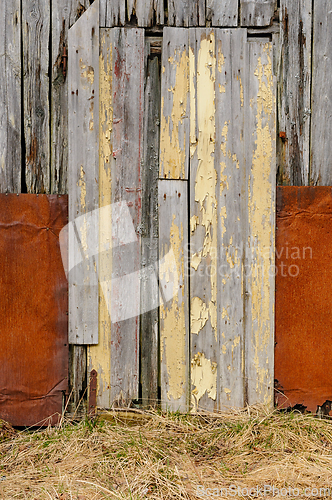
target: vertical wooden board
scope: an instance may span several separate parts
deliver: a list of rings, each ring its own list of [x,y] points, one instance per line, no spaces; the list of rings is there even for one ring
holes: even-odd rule
[[[278,82],[278,125],[279,129],[278,148],[278,184],[285,185],[308,185],[309,181],[311,102],[311,40],[312,18],[312,0],[281,0],[280,10],[281,14],[280,55]],[[316,94],[321,96],[322,88],[312,87],[320,93]],[[324,126],[319,136],[319,144],[325,129]],[[318,87],[322,80],[320,71],[318,81]],[[323,37],[325,44],[326,31],[325,29]]]
[[[52,79],[51,94],[51,178],[50,192],[55,194],[68,193],[68,188],[68,100],[67,85],[68,63],[68,31],[71,19],[76,17],[82,11],[83,7],[79,0],[71,0],[68,5],[68,0],[59,0],[56,2],[52,2],[52,26],[51,33],[52,37],[51,50]]]
[[[245,361],[247,404],[263,403],[273,407],[274,340],[274,302],[275,280],[274,276],[275,234],[275,227],[276,131],[276,84],[272,67],[272,43],[263,41],[250,41],[248,45],[249,57],[247,66],[248,70],[246,85],[248,90],[246,106],[246,119],[245,128],[247,192],[248,218],[246,244],[246,262],[245,293],[246,297],[245,314],[246,340],[246,357]]]
[[[142,172],[142,211],[141,254],[141,355],[141,373],[142,401],[144,406],[155,405],[158,398],[158,380],[159,316],[158,309],[159,305],[157,276],[158,268],[158,187],[159,167],[160,107],[161,92],[160,77],[160,63],[157,55],[148,59],[145,93],[144,134],[144,168]]]
[[[98,138],[99,108],[99,5],[96,1],[82,16],[69,31],[68,40],[69,47],[68,76],[69,154],[68,176],[69,196],[69,217],[72,234],[69,245],[69,257],[73,250],[72,243],[76,241],[78,254],[82,253],[82,263],[69,272],[69,342],[75,344],[93,344],[98,343],[98,284],[96,261],[94,256],[96,246],[98,242],[98,212],[91,213],[98,208],[99,153]]]
[[[129,19],[131,14],[136,14],[138,26],[143,27],[150,27],[156,25],[164,25],[164,4],[163,0],[135,0],[133,3],[133,7],[131,11],[129,11]]]
[[[69,27],[71,27],[84,13],[90,6],[90,0],[68,0],[66,4],[69,11]],[[99,0],[101,10],[103,3],[104,5],[105,0]],[[94,1],[98,1],[98,0],[94,0]]]
[[[243,287],[244,271],[244,236],[246,224],[245,170],[245,150],[244,137],[246,88],[245,79],[247,71],[246,30],[242,29],[216,30],[216,54],[217,60],[216,83],[216,138],[215,153],[217,177],[218,233],[217,290],[217,318],[220,355],[218,375],[218,409],[244,406],[244,305]]]
[[[330,45],[332,38],[332,30],[330,21],[332,8],[330,2],[325,0],[314,3],[313,36],[313,51],[312,98],[311,107],[312,111],[311,136],[311,160],[310,185],[316,185],[327,186],[332,185],[332,176],[330,167],[332,150],[331,141],[332,92],[330,85],[330,74],[331,62]]]
[[[160,318],[161,368],[161,396],[163,409],[169,409],[173,411],[188,411],[189,399],[189,319],[188,260],[187,256],[188,242],[187,228],[188,224],[188,216],[187,195],[188,185],[187,181],[171,180],[159,180],[159,256]]]
[[[216,144],[216,112],[215,108],[216,90],[216,60],[215,33],[213,29],[190,29],[190,192],[190,267],[191,333],[191,367],[192,403],[194,411],[200,408],[211,410],[217,409],[217,386],[219,355],[219,344],[217,320],[217,254],[218,216],[219,208],[217,203],[218,183],[218,175],[215,164]]]
[[[275,13],[277,9],[277,0],[241,0],[240,11],[240,20],[241,26],[246,27],[254,27],[252,26],[261,27],[268,26],[272,24]]]
[[[110,408],[111,356],[111,327],[110,308],[107,302],[111,286],[112,262],[112,253],[110,249],[110,242],[112,238],[112,222],[110,216],[111,210],[101,210],[99,216],[99,278],[102,283],[99,287],[99,328],[98,345],[88,346],[88,378],[93,369],[97,371],[97,407]],[[113,94],[112,90],[113,76],[113,52],[112,29],[100,29],[99,96],[99,208],[110,207],[112,200],[112,181],[111,176],[113,111],[112,104]]]
[[[140,260],[141,196],[141,166],[144,157],[143,146],[144,84],[144,30],[136,28],[114,28],[113,33],[113,127],[113,145],[111,171],[112,187],[112,203],[126,202],[131,216],[130,222],[137,236],[136,242],[129,245],[113,248],[112,265],[111,313],[112,321],[111,362],[111,404],[127,404],[138,397],[139,373],[139,323],[140,289],[139,276]],[[113,231],[117,232],[118,221],[113,221],[116,227]]]
[[[50,193],[50,121],[49,106],[50,102],[49,81],[49,61],[50,17],[50,3],[39,0],[27,0],[22,3],[22,31],[24,90],[24,132],[26,151],[26,172],[25,179],[28,193]]]
[[[233,0],[223,0],[222,2],[219,0],[206,0],[206,20],[212,22],[212,26],[221,27],[236,27],[238,24],[238,2]]]
[[[160,177],[174,179],[188,179],[189,157],[189,59],[189,49],[188,30],[179,28],[164,28],[162,60],[161,103],[161,127],[160,150]]]
[[[21,189],[21,87],[21,25],[20,0],[15,0],[2,5],[1,15],[0,54],[0,77],[1,81],[0,86],[0,192],[15,192],[19,193]]]
[[[189,2],[185,0],[168,0],[168,25],[171,26],[181,27],[200,26],[205,26],[205,12],[206,0],[192,0]]]
[[[100,27],[109,27],[124,26],[126,22],[126,4],[125,0],[100,0]]]

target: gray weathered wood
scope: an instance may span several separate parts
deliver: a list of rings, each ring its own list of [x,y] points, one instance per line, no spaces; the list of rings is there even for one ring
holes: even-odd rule
[[[188,277],[188,215],[187,198],[188,182],[177,180],[159,180],[159,257],[160,315],[161,398],[162,408],[174,411],[188,411],[190,386],[189,381],[189,300]]]
[[[215,167],[218,173],[218,191],[217,195],[218,217],[217,313],[219,349],[220,355],[218,361],[218,408],[223,410],[227,408],[244,406],[244,368],[243,364],[245,340],[244,335],[244,305],[243,301],[244,257],[244,243],[246,222],[245,175],[245,159],[244,129],[247,99],[247,91],[245,84],[247,69],[246,30],[242,29],[216,30],[216,55],[217,59],[216,84],[216,148]]]
[[[98,285],[95,255],[98,251],[98,212],[91,213],[99,207],[99,148],[98,144],[99,128],[99,5],[96,1],[69,31],[68,40],[69,47],[68,76],[69,152],[68,178],[69,196],[69,256],[73,264],[78,263],[69,273],[69,341],[73,344],[98,344]]]
[[[66,3],[67,7],[66,11],[69,12],[69,27],[71,27],[81,16],[88,9],[90,5],[90,0],[68,0]],[[101,7],[104,1],[104,0],[99,0],[100,2]],[[94,0],[94,1],[98,1],[98,0]]]
[[[150,27],[156,25],[164,25],[164,4],[163,0],[100,0],[100,27],[116,27],[123,26],[133,18],[137,20],[137,25],[140,27]]]
[[[1,8],[0,61],[0,179],[0,192],[15,192],[19,193],[21,190],[21,157],[22,153],[21,134],[21,32],[20,0],[13,0],[15,1],[3,3]]]
[[[86,371],[87,367],[86,358],[86,346],[74,345],[69,345],[69,391],[70,399],[67,410],[70,412],[75,413],[83,409],[78,405],[83,402],[84,396],[84,392],[87,375]]]
[[[190,246],[191,260],[190,289],[191,311],[191,366],[192,402],[194,409],[217,410],[217,371],[219,359],[219,345],[217,319],[217,257],[218,217],[217,194],[220,189],[217,185],[217,172],[215,164],[216,146],[216,115],[215,102],[217,89],[215,81],[217,72],[215,34],[214,29],[190,29],[190,199]]]
[[[331,55],[330,50],[332,37],[331,18],[331,12],[332,8],[331,3],[327,0],[315,1],[314,9],[313,32],[313,51],[312,98],[311,106],[312,110],[311,137],[311,160],[310,185],[317,185],[328,186],[332,185],[332,171],[331,167],[332,147],[331,133],[332,121],[332,92],[330,82],[331,60]]]
[[[311,75],[311,40],[312,18],[312,0],[281,0],[281,23],[278,86],[278,124],[279,128],[278,151],[278,183],[285,185],[308,185],[309,181],[310,143]],[[320,73],[313,91],[321,98],[322,89],[318,86],[323,82]],[[319,132],[319,151],[323,150],[322,145],[322,134],[326,128],[324,126]],[[321,30],[322,40],[326,41],[326,31]],[[320,58],[321,54],[318,48],[318,53]],[[328,140],[323,144],[329,144]],[[318,122],[322,123],[319,118]]]
[[[185,0],[168,0],[168,26],[175,26],[180,27],[182,26],[186,27],[193,26],[205,26],[205,6],[206,0],[192,0],[189,2]]]
[[[162,58],[161,104],[160,172],[160,177],[174,179],[188,179],[189,157],[189,53],[188,30],[179,28],[164,28]]]
[[[225,27],[236,27],[238,24],[238,2],[233,0],[223,0],[222,2],[219,0],[206,0],[206,17],[207,21],[211,21],[212,26]]]
[[[134,231],[137,235],[137,242],[130,245],[113,248],[112,267],[111,317],[112,321],[111,366],[111,404],[127,404],[132,400],[138,398],[139,374],[139,320],[140,288],[139,279],[134,278],[140,269],[140,240],[139,236],[141,221],[141,170],[144,157],[143,140],[144,92],[144,30],[136,28],[114,28],[112,32],[113,40],[113,71],[112,75],[113,95],[113,121],[112,138],[113,150],[111,170],[112,186],[112,203],[126,202],[130,212]],[[119,221],[112,221],[116,225]],[[118,230],[113,228],[113,232]]]
[[[142,274],[141,279],[141,369],[142,401],[145,406],[157,404],[158,396],[158,357],[159,317],[158,284],[157,280],[158,272],[158,184],[159,170],[160,102],[161,89],[160,84],[160,63],[157,55],[148,59],[147,76],[145,96],[144,133],[144,165],[142,173],[142,195],[141,270]]]
[[[52,73],[51,102],[51,181],[50,192],[54,194],[68,193],[68,187],[67,180],[68,174],[68,100],[67,85],[68,63],[68,31],[71,20],[74,20],[82,10],[84,3],[79,0],[71,0],[68,5],[68,0],[59,0],[56,2],[52,2],[52,24],[51,31],[52,35],[51,54]]]
[[[268,26],[272,24],[275,12],[277,9],[277,0],[241,0],[240,13],[240,18],[241,26]]]
[[[249,405],[260,403],[273,407],[274,373],[274,293],[275,289],[274,266],[275,242],[274,243],[275,227],[276,154],[276,80],[273,74],[272,56],[273,52],[272,42],[259,40],[248,42],[247,77],[245,83],[247,94],[245,132],[246,158],[247,224],[245,242],[246,248],[244,292],[245,302],[245,326],[246,330],[245,349],[246,401]]]
[[[22,3],[22,36],[24,75],[24,133],[26,149],[26,183],[28,193],[50,193],[50,121],[49,106],[50,102],[49,87],[49,61],[50,55],[48,50],[50,35],[50,4],[41,0],[27,0]]]

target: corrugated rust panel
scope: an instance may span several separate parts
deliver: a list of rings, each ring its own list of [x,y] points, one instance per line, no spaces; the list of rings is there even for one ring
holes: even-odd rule
[[[10,195],[0,194],[0,337],[0,418],[18,426],[30,426],[50,417],[50,423],[55,424],[62,409],[63,392],[67,390],[68,364],[68,348],[67,283],[62,263],[59,244],[59,232],[67,224],[68,200],[67,196],[27,195]]]
[[[331,295],[332,271],[332,187],[279,187],[277,193],[277,218],[276,263],[278,273],[276,277],[276,335],[275,358],[276,400],[279,407],[293,407],[297,405],[303,405],[310,411],[314,412],[327,401],[332,401],[332,373],[330,366],[332,355],[332,304]]]

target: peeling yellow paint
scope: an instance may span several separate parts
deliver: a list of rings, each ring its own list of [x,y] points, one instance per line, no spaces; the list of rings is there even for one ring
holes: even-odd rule
[[[166,364],[168,379],[168,387],[167,396],[169,400],[178,400],[185,395],[186,381],[186,335],[185,320],[184,297],[184,288],[177,287],[175,296],[174,296],[170,306],[161,303],[160,307],[161,323],[161,355]],[[174,214],[170,230],[170,249],[166,248],[164,250],[165,256],[171,249],[176,260],[177,269],[176,270],[179,277],[184,275],[184,263],[183,244],[184,230],[182,222],[180,228],[175,221],[175,216]],[[161,279],[165,279],[164,278],[161,272]]]
[[[81,188],[80,193],[80,199],[81,211],[84,212],[86,208],[86,187],[85,172],[82,165],[81,164],[80,171],[80,177],[78,181],[77,186]]]
[[[221,47],[219,47],[218,50],[218,70],[220,74],[222,71],[222,69],[225,64],[225,59],[221,49]]]
[[[229,402],[231,398],[231,390],[227,388],[224,388],[224,392],[226,393],[226,395]]]
[[[215,143],[215,84],[216,74],[215,36],[213,30],[207,37],[201,39],[197,56],[191,51],[190,56],[190,73],[191,91],[195,88],[195,77],[197,86],[197,96],[191,97],[191,104],[190,113],[195,121],[191,122],[191,144],[196,138],[196,129],[199,134],[193,150],[197,155],[195,159],[198,163],[195,181],[195,201],[198,205],[198,215],[196,215],[194,231],[198,225],[203,226],[205,232],[201,251],[192,257],[193,268],[197,270],[200,260],[208,262],[210,270],[210,300],[206,303],[197,297],[193,299],[197,305],[202,303],[204,307],[204,313],[208,312],[212,328],[217,342],[217,277],[216,273],[217,267],[217,200],[216,196],[217,174],[214,163]],[[195,312],[195,317],[199,317]]]
[[[225,355],[227,352],[227,348],[225,344],[223,344],[222,347],[222,353]]]
[[[194,297],[191,301],[191,332],[194,334],[198,334],[203,328],[207,322],[209,315],[209,311],[205,303],[198,297]]]
[[[194,254],[191,258],[191,267],[193,267],[196,272],[202,260],[202,253],[201,252]]]
[[[193,411],[197,411],[199,406],[200,398],[206,393],[209,398],[215,401],[217,394],[217,363],[212,362],[208,359],[206,359],[204,353],[197,353],[191,361],[191,381],[194,388],[192,392],[192,397]]]
[[[252,170],[248,185],[249,195],[249,222],[254,242],[252,250],[251,299],[252,330],[254,350],[254,365],[257,372],[256,391],[260,399],[264,398],[264,402],[271,403],[272,391],[267,390],[268,385],[271,385],[271,375],[273,367],[266,366],[265,361],[268,347],[271,343],[271,337],[273,328],[271,324],[270,308],[272,289],[272,284],[270,280],[271,250],[271,244],[273,239],[271,214],[272,204],[272,177],[271,166],[274,160],[274,151],[275,109],[275,96],[271,52],[272,54],[271,44],[267,43],[263,50],[263,55],[259,57],[256,69],[254,73],[257,79],[258,87],[257,100],[252,103],[257,106],[255,141],[255,147],[252,160]],[[271,128],[271,119],[273,124]]]
[[[194,215],[193,215],[190,220],[190,224],[191,232],[194,233],[196,229],[198,224],[199,224],[199,220],[198,216]]]
[[[174,57],[169,58],[169,62],[168,71],[175,71],[175,86],[167,90],[172,94],[172,108],[170,114],[166,108],[164,95],[162,98],[161,111],[160,163],[160,176],[174,179],[185,178],[186,174],[186,128],[183,120],[187,118],[187,105],[189,89],[189,58],[185,49],[181,52],[175,51]]]
[[[239,82],[240,86],[240,95],[241,105],[243,108],[244,104],[244,91],[242,81],[240,76],[238,75],[237,74],[237,78]]]
[[[86,66],[83,62],[82,58],[81,57],[79,63],[80,61],[81,74],[81,78],[87,80],[87,82],[91,84],[91,86],[94,82],[94,68],[91,66]]]
[[[99,61],[99,112],[100,116],[99,131],[99,207],[105,207],[111,205],[112,201],[111,196],[112,189],[111,182],[112,136],[113,119],[112,96],[112,82],[113,48],[106,33],[101,33],[100,45],[102,49]],[[88,360],[89,372],[94,368],[97,372],[97,406],[110,407],[111,363],[111,321],[109,313],[111,309],[107,302],[101,287],[99,285],[99,345],[88,346]],[[111,216],[105,211],[100,211],[99,230],[99,245],[100,249],[99,266],[101,276],[111,276],[112,270],[112,257],[111,252],[103,253],[104,250],[109,248],[111,244],[112,234]]]
[[[225,85],[223,85],[219,84],[219,92],[222,93],[226,93],[226,89]]]

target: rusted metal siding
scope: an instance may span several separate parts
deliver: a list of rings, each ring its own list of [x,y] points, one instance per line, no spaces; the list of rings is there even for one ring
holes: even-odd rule
[[[63,396],[67,390],[68,364],[67,283],[62,263],[59,242],[59,232],[67,223],[67,196],[9,195],[0,194],[0,332],[1,337],[0,350],[0,418],[19,426],[24,425],[29,426],[47,419],[53,424],[58,421],[58,414],[62,412]]]
[[[277,194],[276,280],[276,331],[275,364],[276,403],[283,408],[301,405],[314,412],[328,400],[332,402],[332,376],[329,367],[332,354],[331,329],[332,329],[331,304],[332,248],[331,244],[332,224],[332,187],[278,187]]]

